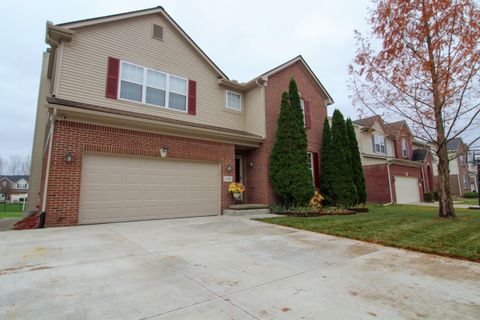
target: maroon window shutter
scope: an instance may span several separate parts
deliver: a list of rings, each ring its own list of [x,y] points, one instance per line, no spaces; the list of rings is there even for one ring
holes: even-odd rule
[[[106,97],[109,98],[113,99],[117,99],[118,90],[119,70],[120,61],[116,58],[109,57],[108,60],[107,76],[106,87]]]
[[[188,114],[195,115],[196,115],[196,81],[190,80],[188,82]]]
[[[311,121],[310,108],[309,103],[308,101],[304,101],[304,112],[305,122],[305,126],[307,129],[311,128]]]
[[[312,152],[313,158],[313,166],[314,184],[315,188],[319,188],[319,154],[316,152]]]

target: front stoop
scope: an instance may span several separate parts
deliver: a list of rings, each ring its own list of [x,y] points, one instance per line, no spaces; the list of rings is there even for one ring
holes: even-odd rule
[[[233,205],[228,208],[230,209],[225,209],[223,212],[224,215],[233,216],[246,216],[257,215],[270,214],[270,210],[268,206],[267,205],[257,204],[243,204],[241,205]]]

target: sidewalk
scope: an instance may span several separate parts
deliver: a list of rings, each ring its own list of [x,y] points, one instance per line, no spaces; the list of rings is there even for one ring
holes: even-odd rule
[[[411,205],[425,206],[430,207],[438,207],[440,203],[436,202],[419,202],[417,203],[412,203]],[[462,208],[467,209],[471,207],[479,207],[477,206],[479,205],[475,206],[476,205],[458,204],[454,203],[454,207],[457,208]]]
[[[23,218],[0,218],[0,231],[5,231],[10,230],[13,225],[17,222]]]

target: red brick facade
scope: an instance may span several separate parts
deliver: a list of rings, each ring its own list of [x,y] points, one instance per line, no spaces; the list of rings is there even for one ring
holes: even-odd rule
[[[56,121],[53,139],[53,144],[48,184],[46,209],[47,213],[45,227],[78,225],[78,218],[80,194],[80,186],[82,171],[82,163],[85,152],[97,152],[154,157],[160,157],[159,150],[164,144],[169,146],[169,158],[196,160],[205,160],[220,163],[222,168],[222,175],[230,175],[226,169],[227,164],[234,164],[234,145],[230,144],[170,136],[154,133],[137,131],[98,125],[87,124],[65,121]],[[221,201],[222,209],[226,208],[231,204],[232,198],[227,189],[228,183],[222,182],[222,190]],[[65,162],[65,156],[69,152],[73,152],[73,162]]]
[[[276,202],[276,198],[272,189],[268,173],[269,169],[269,157],[275,142],[277,122],[280,111],[281,97],[283,92],[288,90],[288,84],[293,75],[296,80],[298,88],[302,98],[310,104],[311,128],[307,129],[308,151],[320,153],[322,142],[323,123],[327,113],[323,95],[314,79],[312,79],[305,67],[301,62],[297,62],[289,67],[268,77],[268,84],[265,90],[266,134],[265,142],[257,149],[248,152],[246,157],[247,163],[252,162],[254,167],[249,168],[246,177],[248,184],[245,186],[249,203],[270,204]]]

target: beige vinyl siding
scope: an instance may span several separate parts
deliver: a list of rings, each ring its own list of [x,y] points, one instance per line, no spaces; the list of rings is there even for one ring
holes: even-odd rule
[[[115,22],[77,29],[72,41],[63,45],[57,97],[96,105],[149,114],[168,117],[175,119],[245,131],[245,124],[244,113],[225,112],[225,90],[218,85],[217,73],[166,20],[162,15],[158,14],[122,20]],[[197,115],[193,116],[185,113],[139,103],[105,98],[105,88],[107,68],[107,60],[110,56],[149,68],[156,69],[177,76],[197,81]],[[152,37],[153,24],[158,24],[164,27],[164,40],[160,41]]]
[[[246,131],[260,136],[264,138],[266,134],[265,121],[265,112],[264,107],[265,103],[264,99],[265,95],[265,91],[263,86],[257,86],[244,94],[244,99],[246,128],[245,129]]]
[[[48,111],[46,107],[46,98],[50,91],[51,87],[51,81],[47,77],[47,68],[49,56],[49,52],[44,52],[43,56],[39,92],[37,104],[37,109],[32,149],[31,162],[30,177],[28,195],[29,200],[27,204],[27,210],[31,211],[35,210],[35,206],[40,203],[39,192],[40,194],[41,185],[42,163],[44,151],[44,144],[46,137],[46,129],[48,118]]]

